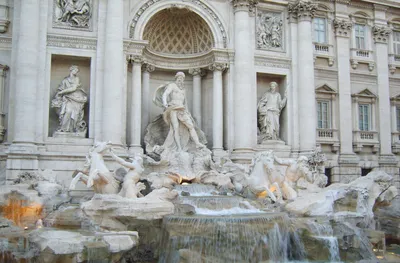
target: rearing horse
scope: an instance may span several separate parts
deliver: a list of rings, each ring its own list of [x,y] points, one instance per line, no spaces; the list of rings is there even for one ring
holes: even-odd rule
[[[259,197],[264,196],[266,193],[274,202],[282,200],[282,195],[281,190],[279,186],[279,181],[285,179],[280,176],[275,174],[276,170],[274,164],[275,160],[274,155],[272,151],[266,151],[257,154],[253,160],[250,169],[250,175],[248,178],[249,186],[252,192],[253,192]],[[273,193],[276,192],[276,195]]]
[[[104,162],[104,155],[111,147],[111,142],[97,142],[90,150],[88,155],[86,158],[86,162],[83,170],[78,172],[71,182],[69,190],[75,189],[77,183],[80,179],[88,188],[93,187],[94,193],[107,194],[118,194],[120,187],[120,183],[115,177],[114,172],[110,172],[106,166]]]

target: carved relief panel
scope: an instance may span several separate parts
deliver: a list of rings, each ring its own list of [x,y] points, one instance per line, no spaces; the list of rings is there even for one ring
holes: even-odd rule
[[[92,31],[92,20],[93,4],[93,0],[54,0],[53,23],[53,27],[58,28],[73,29],[88,30]]]
[[[283,27],[284,29],[283,22],[283,14],[281,13],[262,10],[258,10],[257,14],[256,25],[256,43],[257,49],[268,50],[279,50],[279,51],[283,50],[283,40],[284,34]]]

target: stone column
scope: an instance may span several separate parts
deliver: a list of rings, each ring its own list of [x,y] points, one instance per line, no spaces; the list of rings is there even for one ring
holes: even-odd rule
[[[201,129],[202,127],[202,122],[201,105],[202,101],[201,94],[201,83],[202,77],[205,73],[203,69],[197,68],[193,68],[195,69],[189,69],[189,74],[193,75],[193,100],[192,104],[193,106],[192,115],[196,122],[198,127]]]
[[[129,111],[130,138],[130,142],[129,151],[131,154],[136,153],[142,153],[143,151],[141,144],[141,132],[142,110],[142,75],[141,77],[143,59],[139,56],[131,56],[132,70],[132,78],[131,101],[129,106],[130,112]]]
[[[150,106],[152,99],[150,93],[150,75],[155,69],[156,68],[152,65],[148,64],[143,64],[142,69],[142,123],[141,121],[142,127],[142,135],[144,135],[145,131],[146,128],[150,121]]]
[[[5,127],[5,119],[4,108],[4,104],[5,96],[4,98],[5,81],[6,75],[9,68],[8,66],[4,65],[0,65],[0,142],[3,142],[6,130]]]
[[[353,145],[352,141],[353,135],[353,126],[351,125],[352,121],[352,107],[351,88],[350,65],[350,56],[349,52],[350,46],[350,39],[352,26],[352,22],[342,19],[334,19],[334,25],[336,38],[337,48],[338,78],[339,96],[339,116],[340,158],[342,159],[355,158],[353,150]],[[356,104],[357,109],[354,109],[358,111],[358,108]],[[358,123],[354,124],[358,126]]]
[[[214,155],[217,155],[223,151],[223,127],[224,129],[223,122],[223,86],[222,73],[226,68],[226,64],[220,63],[215,63],[210,66],[210,68],[213,72],[213,149]]]
[[[316,4],[310,1],[299,0],[297,2],[289,4],[288,8],[291,15],[297,16],[298,22],[298,86],[298,100],[302,105],[299,109],[299,120],[302,124],[299,126],[300,138],[300,152],[306,153],[314,150],[316,143],[316,103],[314,81],[314,60],[312,34],[312,19],[317,8]]]
[[[256,77],[254,66],[254,50],[252,30],[251,25],[251,20],[254,19],[253,12],[258,1],[252,0],[233,0],[234,16],[234,41],[235,53],[234,102],[234,149],[232,153],[232,159],[248,161],[252,158],[252,153],[257,143],[257,136],[256,132],[257,122],[257,91],[253,81]]]
[[[39,42],[40,0],[30,0],[32,1],[20,0],[20,16],[17,48],[12,51],[16,53],[16,59],[15,66],[16,72],[15,79],[15,87],[16,93],[14,112],[15,110],[14,119],[15,117],[13,143],[15,145],[26,145],[34,151],[36,147],[34,146],[36,134],[36,125],[35,121],[36,117],[37,83],[38,75],[37,67]]]
[[[124,28],[123,21],[123,0],[108,0],[106,18],[105,33],[104,62],[103,100],[102,107],[102,141],[111,141],[114,145],[123,146],[124,142],[122,142],[123,134],[123,119],[122,104],[125,97],[122,93],[124,82],[124,74],[123,70],[124,66],[123,39],[123,32]]]
[[[389,88],[388,47],[388,42],[391,31],[388,27],[375,25],[373,28],[374,39],[376,47],[376,56],[377,60],[376,63],[378,86],[379,110],[379,130],[380,148],[380,152],[381,156],[392,155],[391,142],[391,130],[390,121],[388,121],[390,114],[390,97]]]
[[[298,96],[298,50],[298,33],[297,14],[293,13],[287,18],[289,19],[290,35],[290,50],[292,59],[291,68],[291,77],[290,87],[291,87],[288,91],[290,99],[291,106],[292,122],[289,124],[291,128],[291,133],[292,141],[291,139],[292,153],[292,157],[296,158],[300,148],[299,133],[299,118],[298,113],[299,109]]]

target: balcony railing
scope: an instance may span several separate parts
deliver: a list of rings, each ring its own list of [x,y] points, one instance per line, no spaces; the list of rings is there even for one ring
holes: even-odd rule
[[[333,45],[331,45],[324,43],[318,43],[314,42],[314,54],[316,57],[328,59],[328,65],[331,66],[334,64],[335,58],[333,47]]]
[[[365,146],[372,146],[372,148],[373,152],[374,152],[378,151],[379,147],[378,132],[374,131],[353,131],[353,137],[354,151],[357,152],[361,151],[362,147]]]
[[[334,129],[317,129],[317,142],[320,144],[331,145],[331,148],[332,152],[337,152],[339,149],[340,143],[339,145],[338,130]]]

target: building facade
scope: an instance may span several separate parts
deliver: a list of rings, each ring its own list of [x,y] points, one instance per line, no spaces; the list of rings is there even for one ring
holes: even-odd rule
[[[327,157],[326,172],[332,182],[347,182],[365,174],[376,167],[394,175],[399,187],[400,133],[400,3],[395,0],[184,0],[0,0],[0,134],[1,182],[14,180],[21,172],[49,169],[55,171],[66,183],[70,181],[72,172],[83,165],[87,151],[97,141],[111,141],[121,154],[126,156],[145,151],[146,126],[163,111],[152,102],[157,87],[173,80],[177,70],[186,73],[185,86],[189,109],[198,126],[204,131],[215,159],[227,155],[234,161],[248,163],[256,152],[271,149],[279,156],[288,158],[310,153],[319,145]],[[277,83],[276,89],[284,103],[277,114],[277,138],[262,137],[259,106],[272,81]],[[80,93],[66,93],[73,85]]]

